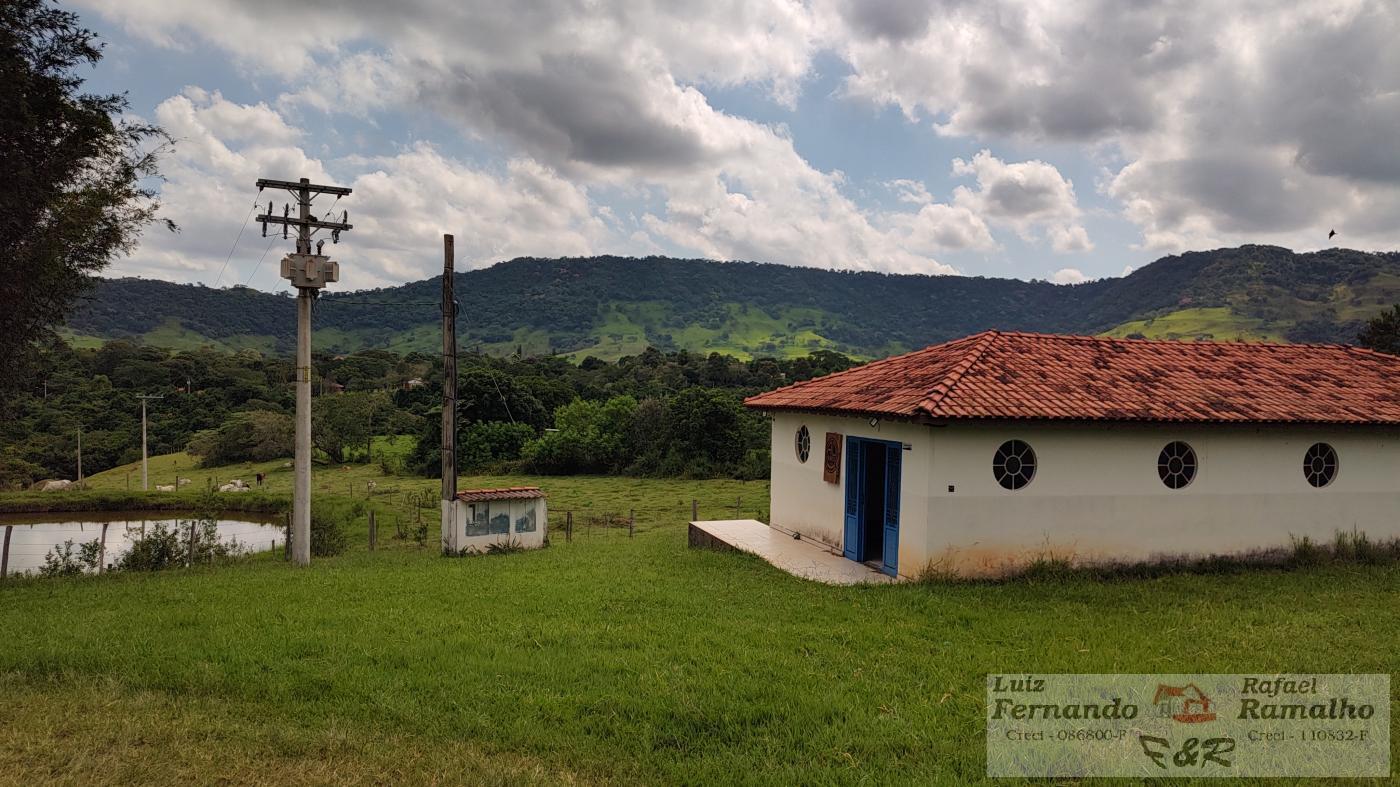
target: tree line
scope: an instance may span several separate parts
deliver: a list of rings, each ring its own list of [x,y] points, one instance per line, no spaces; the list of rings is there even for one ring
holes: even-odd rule
[[[741,408],[746,395],[852,366],[850,358],[826,351],[798,358],[743,361],[717,354],[648,351],[611,363],[588,357],[578,364],[559,357],[498,357],[469,353],[458,359],[458,464],[463,470],[512,469],[544,473],[630,473],[654,475],[754,475],[766,471],[767,427],[762,417]],[[289,457],[293,451],[294,361],[249,350],[230,352],[209,349],[174,351],[117,340],[95,348],[77,348],[53,339],[39,351],[29,373],[0,409],[0,485],[15,489],[45,478],[76,478],[79,432],[86,475],[140,459],[142,393],[164,396],[148,403],[148,442],[151,455],[187,450],[210,466]],[[314,355],[313,442],[322,461],[369,460],[368,444],[377,435],[409,435],[417,441],[404,464],[386,469],[437,475],[443,368],[438,359],[423,354],[368,350],[344,355]]]

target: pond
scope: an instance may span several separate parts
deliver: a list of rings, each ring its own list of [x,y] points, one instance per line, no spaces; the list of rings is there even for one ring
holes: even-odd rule
[[[110,567],[119,561],[134,540],[158,524],[184,533],[193,515],[170,511],[150,512],[99,512],[87,511],[0,515],[0,563],[9,575],[38,572],[50,551],[72,539],[75,549],[82,543],[105,540],[104,565]],[[240,512],[235,518],[220,517],[216,520],[220,542],[236,541],[245,553],[283,549],[285,533],[281,519]]]

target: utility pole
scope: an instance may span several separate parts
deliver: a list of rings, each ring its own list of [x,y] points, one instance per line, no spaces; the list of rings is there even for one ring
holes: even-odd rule
[[[444,550],[456,545],[455,505],[457,468],[456,459],[455,422],[457,392],[456,362],[457,348],[455,325],[456,305],[454,294],[454,237],[450,234],[444,234],[444,266],[442,284],[443,382],[441,472],[442,517],[441,522],[442,546]]]
[[[290,191],[297,199],[298,215],[293,219],[286,205],[281,216],[274,216],[271,201],[266,213],[258,216],[265,238],[268,223],[282,226],[285,239],[289,227],[297,227],[296,253],[282,258],[281,275],[297,288],[297,354],[295,444],[292,537],[292,557],[296,565],[307,566],[310,562],[311,424],[311,327],[312,302],[319,291],[328,283],[338,281],[339,264],[320,253],[324,241],[317,243],[316,254],[312,252],[312,233],[323,229],[330,230],[333,242],[338,243],[340,232],[352,229],[345,212],[339,222],[314,219],[311,210],[313,195],[332,194],[338,199],[353,192],[348,188],[311,184],[307,178],[295,182],[264,179],[256,181],[257,189],[274,188]]]
[[[79,423],[77,430],[77,486],[81,489],[83,482],[82,459],[82,427]]]
[[[147,424],[147,400],[156,400],[163,399],[164,395],[139,395],[135,398],[141,399],[142,415],[142,491],[149,491],[148,480]]]

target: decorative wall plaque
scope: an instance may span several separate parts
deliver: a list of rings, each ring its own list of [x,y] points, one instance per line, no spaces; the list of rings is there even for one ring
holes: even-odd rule
[[[842,435],[834,432],[827,432],[825,439],[825,448],[823,472],[824,481],[834,484],[839,483],[842,454],[842,446],[843,442]]]

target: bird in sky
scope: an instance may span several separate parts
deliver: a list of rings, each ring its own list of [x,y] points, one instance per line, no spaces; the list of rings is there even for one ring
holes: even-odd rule
[[[1338,233],[1333,229],[1329,231],[1328,239],[1330,240]]]

